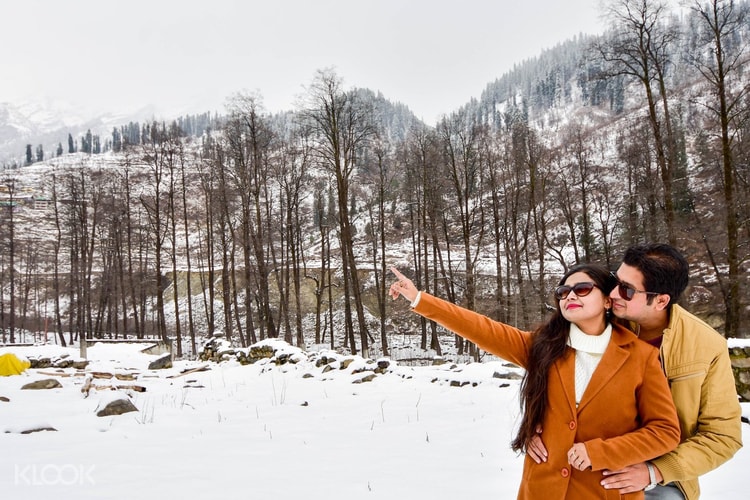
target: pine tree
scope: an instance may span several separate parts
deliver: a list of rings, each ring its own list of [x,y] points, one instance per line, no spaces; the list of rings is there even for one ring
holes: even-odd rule
[[[92,154],[92,147],[93,141],[92,134],[90,129],[88,129],[85,135],[82,139],[82,148],[81,148],[83,153]]]
[[[122,150],[122,139],[120,131],[116,128],[114,128],[112,134],[112,148],[113,152],[118,153]]]
[[[27,144],[26,147],[26,165],[31,165],[33,162],[32,148],[31,144]]]

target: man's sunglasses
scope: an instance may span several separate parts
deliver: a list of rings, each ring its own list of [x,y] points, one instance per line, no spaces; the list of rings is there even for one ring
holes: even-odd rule
[[[572,290],[575,293],[577,297],[584,297],[591,293],[592,290],[598,286],[592,282],[580,282],[573,285],[562,285],[557,287],[554,292],[556,299],[561,300],[566,299]]]
[[[624,300],[629,301],[633,299],[636,293],[643,293],[649,295],[660,295],[656,292],[651,292],[643,290],[638,290],[630,285],[624,283],[620,281],[620,280],[614,272],[610,272],[611,276],[617,281],[617,288],[619,296]]]

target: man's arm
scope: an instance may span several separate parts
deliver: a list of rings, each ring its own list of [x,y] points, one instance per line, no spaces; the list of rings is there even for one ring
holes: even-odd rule
[[[702,380],[699,376],[675,377],[671,382],[684,436],[689,435],[673,451],[651,461],[654,466],[657,481],[661,484],[677,481],[692,480],[716,468],[728,460],[742,447],[741,408],[736,397],[736,389],[728,351],[725,347],[718,351]],[[645,462],[614,471],[604,471],[605,478],[601,483],[606,489],[619,489],[621,494],[639,491],[649,484],[648,472]],[[681,395],[696,391],[694,384],[700,384],[700,404],[693,410],[680,403]]]
[[[603,470],[602,472],[605,478],[600,482],[605,489],[618,489],[620,494],[630,493],[644,490],[644,489],[650,482],[647,464],[644,462],[632,465],[616,471]],[[663,479],[655,466],[654,470],[657,482],[661,483]]]
[[[728,351],[725,346],[713,360],[700,388],[700,405],[696,416],[683,413],[689,409],[681,408],[681,391],[690,391],[691,378],[682,380],[678,377],[671,381],[673,394],[681,419],[692,419],[683,422],[683,440],[675,450],[652,461],[662,478],[662,483],[694,479],[716,468],[731,458],[742,446],[741,408],[737,399],[735,383]]]

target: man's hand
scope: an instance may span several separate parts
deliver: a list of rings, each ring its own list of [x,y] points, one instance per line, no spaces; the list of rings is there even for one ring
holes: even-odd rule
[[[527,455],[533,459],[538,464],[548,461],[548,453],[541,437],[542,428],[539,425],[536,430],[536,433],[527,444],[526,451]]]
[[[607,476],[600,482],[605,489],[618,489],[620,494],[623,494],[641,491],[650,483],[649,475],[646,463],[641,463],[632,465],[616,471],[604,470],[602,475]],[[655,466],[657,482],[662,481],[662,476]]]

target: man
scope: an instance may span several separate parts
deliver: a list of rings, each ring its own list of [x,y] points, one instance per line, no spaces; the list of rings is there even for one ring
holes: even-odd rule
[[[659,348],[662,366],[668,379],[681,426],[681,442],[675,450],[647,463],[635,464],[618,471],[606,471],[602,484],[606,489],[618,489],[621,494],[645,490],[647,499],[674,499],[697,500],[700,494],[698,477],[714,469],[731,458],[741,447],[741,408],[738,401],[726,340],[703,321],[688,312],[676,303],[688,284],[688,263],[675,248],[665,244],[632,246],[625,253],[622,264],[614,274],[619,283],[611,293],[614,316],[628,322],[641,339]],[[546,459],[546,451],[540,439],[535,439],[528,447],[528,454],[537,461]]]

